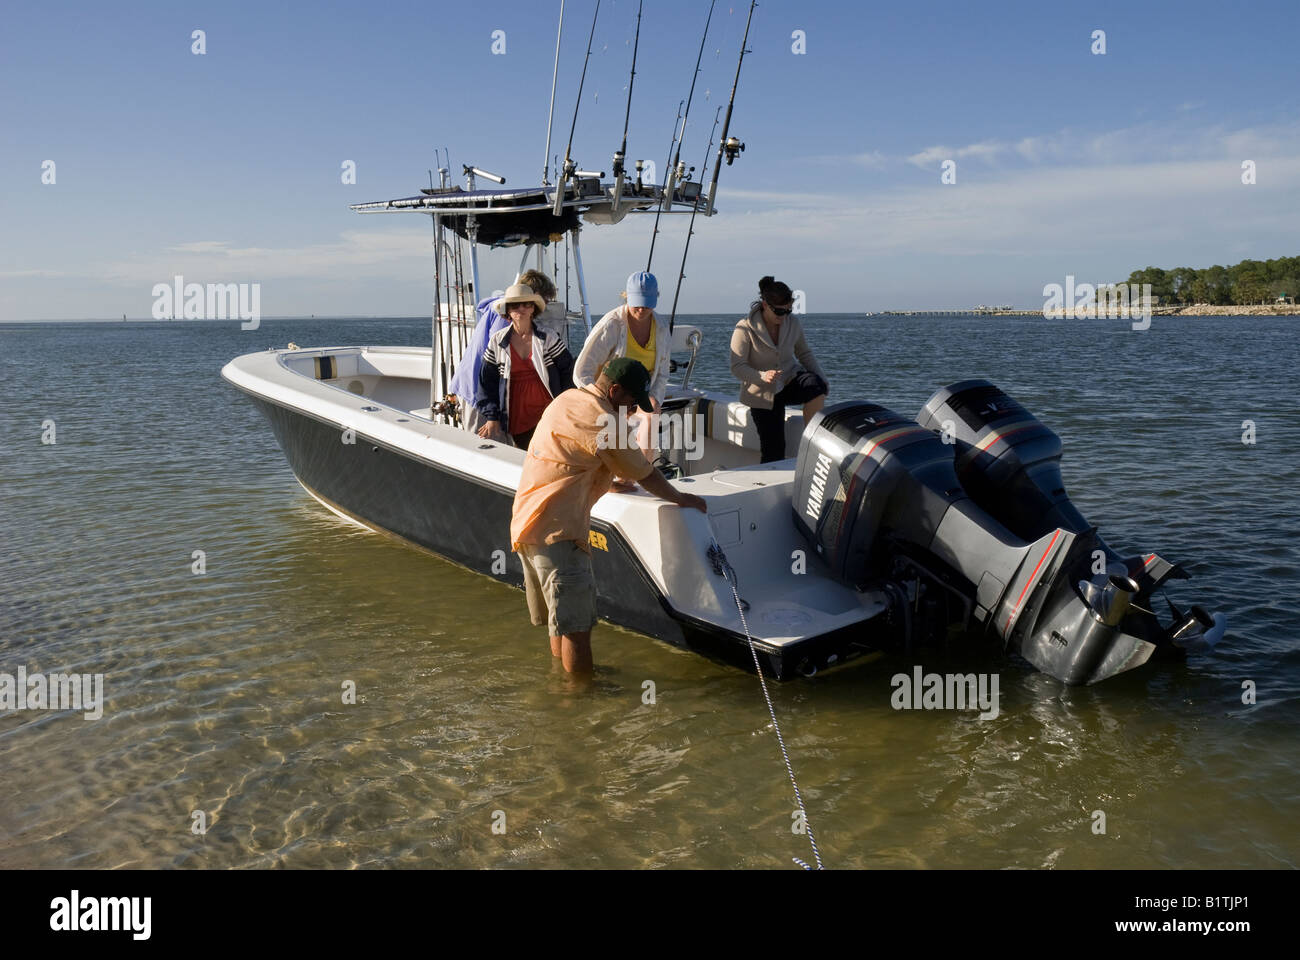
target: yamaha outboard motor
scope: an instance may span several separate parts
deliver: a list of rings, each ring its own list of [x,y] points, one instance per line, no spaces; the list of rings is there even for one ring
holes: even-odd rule
[[[1008,480],[1001,475],[974,480],[984,502],[972,496],[959,477],[955,429],[942,434],[875,404],[841,403],[816,414],[801,438],[793,495],[795,524],[837,578],[858,587],[879,586],[893,599],[907,642],[973,630],[993,635],[1040,669],[1068,683],[1090,683],[1142,664],[1155,649],[1155,641],[1131,629],[1130,607],[1144,587],[1118,573],[1092,596],[1077,581],[1098,550],[1110,554],[1066,498],[1058,481],[1059,440],[1040,423],[1028,469],[1020,462],[1007,474],[1038,497],[1020,516],[1012,508],[1020,499],[1000,497]],[[935,408],[947,425],[955,411],[940,403]],[[1185,626],[1189,638],[1198,626]]]
[[[1002,390],[986,380],[966,380],[937,391],[922,409],[917,421],[954,446],[956,473],[973,500],[1020,537],[1036,538],[1057,527],[1093,540],[1089,562],[1077,572],[1077,594],[1094,615],[1171,652],[1212,648],[1224,634],[1227,620],[1220,614],[1210,615],[1197,605],[1185,614],[1168,601],[1173,623],[1165,628],[1153,612],[1153,593],[1171,578],[1188,579],[1186,571],[1153,553],[1123,558],[1109,547],[1074,506],[1066,494],[1060,471],[1062,445],[1059,437]],[[1050,648],[1022,653],[1035,664],[1060,657],[1063,638],[1086,625],[1075,603],[1062,601],[1056,615],[1058,629],[1044,630],[1036,642]]]

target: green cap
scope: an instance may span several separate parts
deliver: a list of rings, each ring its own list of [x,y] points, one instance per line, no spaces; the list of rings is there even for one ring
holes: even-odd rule
[[[640,408],[647,412],[653,411],[647,391],[650,375],[644,365],[637,360],[625,357],[620,357],[607,362],[602,373],[611,381],[620,385],[631,394]]]

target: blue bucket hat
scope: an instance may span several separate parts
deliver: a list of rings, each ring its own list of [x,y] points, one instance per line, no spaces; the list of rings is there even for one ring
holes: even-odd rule
[[[654,275],[644,271],[630,275],[626,284],[627,304],[634,307],[648,307],[652,309],[657,305],[658,291],[657,281]]]

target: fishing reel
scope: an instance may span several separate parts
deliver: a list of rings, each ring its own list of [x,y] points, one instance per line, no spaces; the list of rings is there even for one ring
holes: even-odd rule
[[[722,148],[726,158],[726,162],[728,166],[732,165],[739,154],[745,150],[745,144],[735,137],[729,137],[722,143]]]
[[[447,418],[447,422],[455,426],[460,426],[460,408],[457,395],[449,394],[431,407],[431,416],[436,417],[441,416]]]

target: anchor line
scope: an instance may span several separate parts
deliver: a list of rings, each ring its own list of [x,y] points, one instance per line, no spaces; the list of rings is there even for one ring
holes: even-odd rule
[[[744,612],[749,607],[748,603],[742,600],[738,592],[738,576],[715,538],[711,538],[708,557],[715,572],[722,576],[731,587],[761,686],[781,752],[805,826],[818,870],[824,869],[811,822],[808,816],[780,728],[754,643],[748,627]],[[797,858],[791,859],[806,870],[813,869]]]

